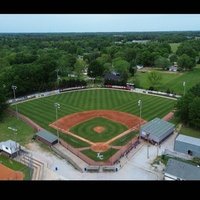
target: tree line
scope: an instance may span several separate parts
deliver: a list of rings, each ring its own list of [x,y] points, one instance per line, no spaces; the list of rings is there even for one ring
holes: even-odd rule
[[[195,36],[200,36],[199,32],[157,32],[155,33],[99,33],[95,34],[85,33],[63,34],[0,34],[0,86],[1,90],[0,99],[1,103],[5,99],[13,97],[12,85],[17,85],[16,96],[18,97],[32,93],[51,90],[59,87],[68,87],[72,85],[82,84],[86,85],[88,76],[96,79],[104,77],[105,73],[114,71],[120,74],[123,78],[122,82],[124,83],[137,72],[137,65],[142,65],[146,67],[159,67],[165,69],[177,61],[182,70],[192,70],[196,63],[199,63],[200,40],[196,40]],[[169,42],[181,42],[176,53],[172,53]],[[147,40],[144,43],[140,40]],[[191,34],[190,38],[186,37]]]

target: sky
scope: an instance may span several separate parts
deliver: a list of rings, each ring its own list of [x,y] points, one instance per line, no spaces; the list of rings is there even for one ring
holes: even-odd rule
[[[200,14],[0,14],[0,33],[18,33],[51,32],[115,32],[154,31],[182,31],[195,30],[200,31]]]

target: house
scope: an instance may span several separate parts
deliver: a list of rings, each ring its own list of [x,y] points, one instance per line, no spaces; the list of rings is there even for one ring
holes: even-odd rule
[[[138,65],[136,66],[138,70],[139,70],[143,68],[143,65]]]
[[[119,81],[121,80],[120,74],[116,72],[109,72],[105,74],[104,79],[106,80]]]
[[[169,67],[169,71],[176,72],[177,72],[178,68],[177,62],[173,62],[175,63],[173,65]]]
[[[159,144],[164,140],[170,135],[174,132],[175,126],[175,125],[164,120],[159,118],[156,118],[141,126],[140,131],[140,137],[141,137],[150,141],[150,142]]]
[[[169,71],[176,72],[177,72],[178,68],[179,67],[172,65],[174,66],[171,66],[169,67]]]
[[[173,159],[169,159],[167,163],[164,175],[164,180],[200,180],[200,167],[187,163],[177,160]]]
[[[58,143],[58,137],[51,133],[45,130],[40,130],[42,131],[37,132],[35,136],[35,140],[36,139],[50,146],[54,145],[54,144]]]
[[[8,140],[4,142],[1,142],[0,145],[0,150],[2,153],[11,157],[16,157],[18,153],[20,150],[20,145],[16,142],[12,140]]]
[[[174,145],[174,151],[180,152],[186,154],[197,157],[200,157],[200,139],[198,138],[196,138],[180,134],[176,137]]]

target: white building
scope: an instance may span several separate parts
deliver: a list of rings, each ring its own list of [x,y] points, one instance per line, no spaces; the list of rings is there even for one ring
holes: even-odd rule
[[[14,157],[18,154],[16,153],[20,150],[20,146],[17,142],[10,140],[6,140],[8,141],[2,142],[0,144],[0,151],[1,151],[10,156]]]

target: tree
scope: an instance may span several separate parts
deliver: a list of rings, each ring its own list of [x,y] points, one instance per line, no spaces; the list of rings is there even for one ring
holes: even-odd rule
[[[189,125],[192,127],[200,129],[200,97],[195,97],[189,105]]]
[[[200,129],[200,84],[197,84],[188,91],[185,96],[184,96],[177,101],[176,108],[175,116],[182,122],[187,125],[194,128]]]
[[[6,109],[8,105],[7,105],[6,101],[5,92],[3,87],[0,87],[0,121],[2,119],[4,110]]]
[[[195,67],[195,60],[189,57],[188,55],[184,54],[180,56],[178,60],[178,66],[183,70],[190,70]]]
[[[84,71],[86,65],[85,61],[81,59],[77,59],[77,60],[74,66],[74,71],[79,79],[80,75],[81,76]]]
[[[159,58],[155,60],[155,67],[166,69],[171,65],[170,61],[168,59],[163,57],[159,57]]]
[[[172,56],[171,54],[169,58],[171,63],[177,62],[178,58],[176,54],[172,54]]]
[[[150,73],[149,71],[148,78],[148,79],[152,87],[153,86],[155,88],[158,86],[162,78],[161,73],[160,73],[156,71],[151,71]]]
[[[88,76],[93,77],[95,77],[102,76],[104,71],[103,65],[102,67],[99,63],[100,62],[98,62],[95,60],[91,62],[88,67]]]

